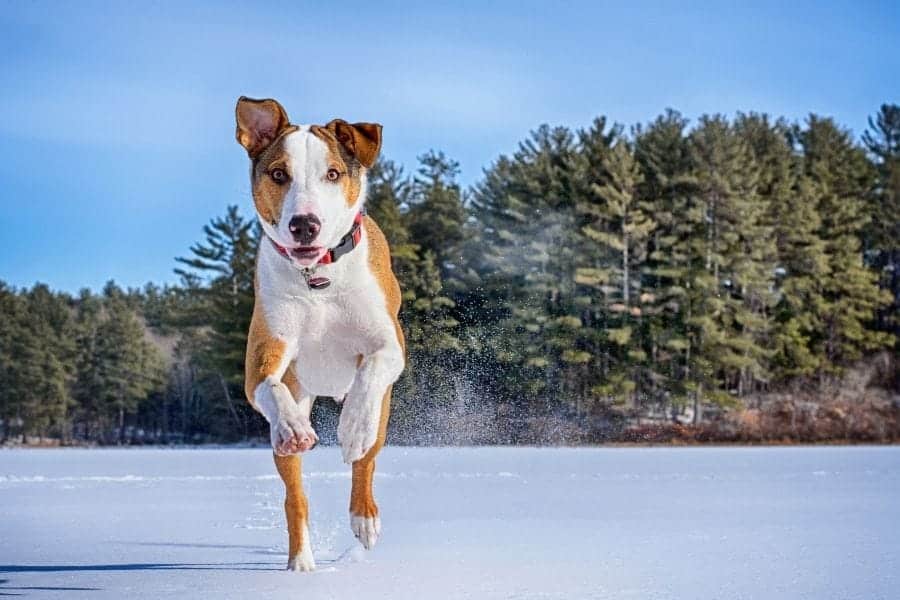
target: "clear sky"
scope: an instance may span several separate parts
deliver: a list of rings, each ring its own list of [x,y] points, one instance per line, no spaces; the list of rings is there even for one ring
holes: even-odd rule
[[[100,288],[111,277],[126,287],[173,280],[174,256],[185,255],[207,221],[233,203],[252,214],[245,152],[234,141],[233,109],[237,96],[276,97],[296,123],[323,123],[334,117],[384,123],[384,154],[413,170],[416,156],[434,147],[461,162],[463,184],[473,183],[498,155],[512,152],[529,131],[542,123],[582,127],[600,113],[626,125],[650,120],[669,106],[693,119],[706,112],[760,111],[802,120],[810,111],[832,116],[859,135],[882,102],[900,102],[900,2],[692,2],[628,3],[342,2],[50,2],[2,1],[0,30],[0,279],[20,287],[42,281],[58,289]]]

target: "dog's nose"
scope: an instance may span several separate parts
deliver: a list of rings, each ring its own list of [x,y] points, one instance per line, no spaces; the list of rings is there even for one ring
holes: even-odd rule
[[[296,215],[289,221],[289,229],[296,242],[301,244],[308,245],[316,238],[321,229],[321,221],[313,214],[306,214],[304,215]]]

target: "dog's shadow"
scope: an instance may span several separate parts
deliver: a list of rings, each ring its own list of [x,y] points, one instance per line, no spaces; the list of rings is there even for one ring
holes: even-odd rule
[[[156,562],[89,564],[22,564],[0,565],[0,574],[54,573],[124,572],[147,571],[256,571],[283,572],[285,562],[280,561],[218,562]],[[177,548],[186,548],[244,550],[254,554],[286,557],[284,552],[261,546],[229,544],[179,543],[175,542],[118,542],[132,545]],[[0,596],[21,596],[28,592],[47,591],[74,592],[102,591],[101,588],[66,586],[9,586],[10,579],[0,579]],[[351,554],[352,546],[334,558],[317,558],[316,562],[319,568],[332,567],[342,562]]]
[[[122,563],[100,564],[56,565],[0,565],[0,573],[8,574],[15,573],[42,573],[134,571],[155,570],[243,570],[276,571],[280,570],[274,562],[224,562],[222,563]],[[0,588],[1,591],[10,588]]]

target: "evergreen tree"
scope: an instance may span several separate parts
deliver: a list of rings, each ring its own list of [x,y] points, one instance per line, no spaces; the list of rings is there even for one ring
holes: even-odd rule
[[[573,258],[577,255],[577,243],[572,243],[577,231],[573,172],[578,150],[573,135],[568,129],[542,126],[523,142],[512,158],[501,158],[485,175],[485,179],[475,190],[472,199],[474,218],[478,224],[476,269],[483,274],[480,285],[486,297],[483,305],[491,307],[484,318],[497,318],[498,332],[503,341],[493,346],[493,362],[506,367],[496,371],[506,391],[501,394],[514,402],[514,410],[534,413],[566,408],[568,394],[577,382],[559,378],[558,366],[568,345],[566,336],[557,335],[559,327],[567,327],[568,320],[556,321],[572,312],[569,302],[575,285]]]
[[[255,220],[243,219],[236,206],[228,206],[225,216],[216,218],[204,227],[205,242],[191,246],[192,257],[175,259],[187,268],[176,268],[190,300],[182,303],[184,311],[180,318],[181,322],[192,329],[192,335],[183,339],[197,365],[207,378],[208,396],[213,399],[214,429],[223,432],[239,432],[248,436],[251,419],[255,419],[257,430],[260,425],[247,403],[242,400],[245,352],[254,299],[254,278],[256,254],[260,238],[260,229]]]
[[[52,293],[45,285],[39,284],[27,292],[19,293],[0,283],[0,308],[4,312],[0,329],[0,417],[4,425],[3,437],[13,434],[63,437],[67,435],[67,418],[72,402],[68,387],[72,369],[73,349],[70,337],[71,316],[64,296]]]
[[[26,353],[22,347],[26,340],[26,333],[24,325],[25,303],[15,289],[8,287],[4,282],[0,282],[0,357],[0,418],[3,427],[0,439],[4,441],[11,436],[22,433],[26,409],[25,405],[27,382],[23,373],[22,359]],[[27,354],[35,353],[32,348],[27,348]]]
[[[736,126],[739,134],[747,140],[760,171],[758,193],[767,200],[768,214],[764,219],[772,229],[777,257],[772,266],[776,279],[776,295],[774,299],[772,340],[767,341],[773,352],[772,360],[777,380],[814,374],[825,359],[816,348],[816,340],[821,330],[820,313],[824,305],[821,283],[828,271],[824,242],[819,236],[821,223],[816,204],[813,184],[804,173],[801,159],[790,145],[790,128],[784,121],[770,123],[767,117],[753,114],[739,116]]]
[[[869,118],[869,130],[862,135],[864,143],[874,159],[878,170],[877,186],[870,198],[870,221],[864,233],[867,261],[879,274],[881,287],[891,293],[893,301],[879,310],[878,319],[881,328],[893,332],[896,340],[900,333],[900,106],[884,104],[875,119]]]
[[[694,234],[702,228],[703,213],[694,203],[691,155],[686,133],[688,121],[671,108],[646,127],[636,126],[635,131],[635,157],[640,167],[642,178],[638,186],[638,194],[655,226],[649,244],[644,286],[643,320],[646,330],[646,349],[650,366],[649,399],[665,413],[677,416],[688,402],[690,347],[686,320],[690,275],[696,264],[692,259],[691,245]]]
[[[889,302],[890,298],[877,287],[877,276],[864,265],[860,237],[870,218],[866,199],[875,185],[875,172],[862,149],[854,144],[849,133],[841,129],[830,119],[811,115],[805,129],[797,128],[793,134],[803,151],[805,173],[814,185],[820,222],[819,237],[825,241],[824,249],[827,262],[827,273],[822,281],[821,336],[816,342],[827,362],[822,365],[822,370],[833,373],[871,351],[889,345],[890,335],[868,327],[878,310]]]
[[[410,235],[404,212],[408,205],[407,197],[409,192],[410,184],[401,167],[389,160],[380,158],[369,171],[367,177],[368,185],[366,204],[368,213],[379,226],[385,235],[391,247],[392,258],[399,254],[408,255],[406,251],[410,242]]]
[[[459,170],[458,162],[449,159],[441,152],[432,151],[419,157],[419,167],[418,172],[411,185],[410,204],[408,225],[411,237],[420,247],[424,253],[430,251],[435,257],[438,265],[444,274],[460,261],[459,246],[464,238],[464,224],[466,217],[466,211],[463,203],[461,190],[456,180]]]
[[[422,157],[421,178],[411,184],[402,176],[402,171],[389,161],[377,163],[370,176],[369,197],[370,215],[379,225],[391,244],[392,265],[400,282],[403,295],[403,320],[411,353],[416,355],[459,349],[459,343],[455,335],[457,323],[450,313],[455,304],[445,293],[438,255],[435,250],[443,234],[452,240],[460,240],[462,219],[452,221],[448,215],[455,213],[454,204],[461,210],[458,187],[453,180],[459,167],[442,155],[432,153]],[[409,206],[408,193],[411,188],[415,190],[412,209],[405,213],[402,209]],[[434,221],[428,218],[432,210],[435,215]]]
[[[94,349],[103,418],[105,426],[113,425],[117,430],[116,440],[120,444],[126,443],[126,416],[136,413],[139,403],[163,384],[163,361],[157,349],[146,339],[144,326],[119,289],[111,281],[104,290],[104,316],[97,328]]]
[[[68,438],[67,423],[68,412],[73,405],[70,389],[76,355],[74,326],[71,307],[66,295],[53,293],[45,284],[36,284],[25,296],[27,306],[26,335],[30,339],[26,344],[37,349],[37,367],[45,369],[40,381],[33,384],[41,390],[39,396],[34,397],[31,422],[41,434],[54,433],[64,438]]]
[[[647,256],[648,240],[654,229],[655,225],[648,215],[647,207],[638,199],[637,189],[642,180],[641,172],[627,141],[620,138],[602,159],[602,169],[606,183],[593,183],[590,198],[578,205],[591,221],[581,229],[587,238],[599,246],[599,252],[592,252],[606,268],[580,268],[576,273],[576,282],[595,288],[604,295],[600,301],[605,314],[605,339],[608,350],[599,366],[603,381],[593,388],[602,395],[619,400],[629,400],[636,409],[639,403],[638,389],[647,367],[647,356],[642,343],[642,276]]]
[[[73,386],[73,395],[76,401],[77,411],[76,416],[80,426],[77,437],[88,439],[96,439],[103,434],[106,409],[103,403],[106,383],[102,375],[101,356],[99,350],[100,337],[99,330],[103,315],[103,304],[101,299],[91,294],[89,290],[83,288],[78,299],[75,320],[76,335],[75,340],[77,350],[76,375]]]
[[[376,164],[369,176],[368,204],[370,216],[378,223],[391,245],[392,265],[402,290],[401,322],[405,334],[409,369],[395,387],[395,413],[403,423],[401,435],[408,438],[420,435],[422,430],[433,430],[437,424],[428,422],[427,415],[439,414],[449,401],[454,389],[451,383],[460,350],[458,323],[452,313],[455,303],[447,295],[435,248],[443,240],[434,236],[446,236],[451,240],[461,241],[461,219],[456,218],[457,209],[462,210],[458,185],[453,181],[459,167],[442,155],[432,153],[424,156],[419,178],[411,184],[403,175],[402,170],[389,161],[383,160]],[[444,253],[451,247],[444,245]]]
[[[703,401],[710,401],[720,405],[729,403],[733,395],[741,395],[747,383],[766,381],[766,350],[761,342],[767,331],[774,252],[771,228],[765,222],[766,204],[757,192],[759,172],[748,145],[722,117],[703,117],[690,137],[695,199],[703,214],[703,226],[693,238],[690,247],[694,266],[703,265],[702,271],[695,269],[688,280],[689,314],[686,319],[693,348],[692,361],[688,366],[695,399],[695,420],[701,420]]]

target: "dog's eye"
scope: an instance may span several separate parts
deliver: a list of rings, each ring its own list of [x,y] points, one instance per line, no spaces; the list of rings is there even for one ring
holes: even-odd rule
[[[336,182],[340,177],[340,172],[336,169],[332,168],[327,171],[326,175],[326,179],[331,182]]]
[[[270,171],[270,177],[277,183],[284,183],[287,179],[287,174],[283,169],[277,168]]]

